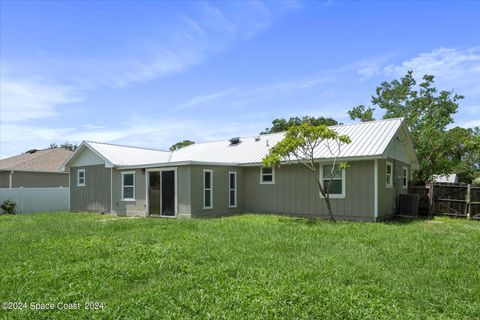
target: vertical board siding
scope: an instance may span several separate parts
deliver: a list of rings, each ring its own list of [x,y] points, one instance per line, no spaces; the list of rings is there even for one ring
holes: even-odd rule
[[[379,219],[383,219],[391,217],[396,213],[396,205],[398,198],[398,194],[402,193],[403,194],[408,193],[408,189],[402,189],[402,170],[403,166],[408,167],[408,180],[410,180],[411,171],[410,165],[400,161],[391,159],[380,159],[378,162],[378,201],[379,201],[378,208],[378,215]],[[393,184],[393,188],[386,188],[386,161],[393,163],[394,169],[392,174]]]
[[[243,171],[244,169],[240,167],[220,166],[208,166],[192,165],[190,170],[191,174],[191,217],[201,217],[218,216],[236,214],[244,212],[244,199],[242,194],[244,189],[238,187],[244,184]],[[203,169],[213,170],[213,209],[203,209]],[[229,208],[229,171],[237,171],[237,208]]]
[[[275,184],[259,184],[260,174],[259,167],[244,167],[245,198],[244,203],[245,212],[275,213],[311,217],[328,218],[328,213],[324,200],[320,198],[318,189],[312,173],[305,166],[294,164],[296,165],[283,165],[275,169]],[[373,190],[374,184],[374,161],[353,161],[349,163],[350,167],[346,169],[346,197],[342,199],[331,199],[332,208],[336,217],[344,219],[373,220],[374,216]]]
[[[141,169],[134,169],[121,170],[113,169],[113,200],[112,202],[113,210],[117,215],[124,216],[146,216],[147,209],[146,206],[146,176],[148,173]],[[136,201],[123,201],[122,196],[122,171],[129,172],[135,172],[135,192],[134,196]]]
[[[107,168],[103,165],[95,165],[89,166],[74,167],[70,168],[70,209],[73,211],[96,211],[94,212],[110,211],[110,168]],[[85,186],[77,186],[77,171],[80,169],[85,169]]]

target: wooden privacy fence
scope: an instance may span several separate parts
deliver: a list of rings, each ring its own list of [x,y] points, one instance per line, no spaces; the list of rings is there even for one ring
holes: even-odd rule
[[[461,184],[434,183],[428,186],[412,186],[409,193],[418,194],[420,199],[424,199],[423,204],[420,200],[419,209],[419,213],[426,210],[429,214],[438,215],[445,215],[461,217],[467,217],[480,220],[480,186],[467,185]]]

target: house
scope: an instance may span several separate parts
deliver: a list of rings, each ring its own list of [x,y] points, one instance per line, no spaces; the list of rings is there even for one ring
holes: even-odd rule
[[[65,163],[64,168],[70,172],[71,197],[70,202],[72,211],[101,211],[124,216],[197,217],[223,216],[248,212],[285,214],[306,217],[328,218],[328,212],[310,171],[300,164],[284,164],[279,167],[269,168],[262,167],[262,159],[274,145],[284,137],[284,132],[195,144],[172,152],[151,149],[85,141]],[[340,160],[349,162],[349,167],[334,178],[331,199],[333,211],[338,219],[373,221],[389,218],[395,213],[398,194],[407,192],[412,170],[418,166],[411,137],[402,118],[334,126],[334,130],[351,138],[351,144],[342,146]],[[317,151],[320,176],[332,163],[332,157],[321,145]]]
[[[0,160],[0,188],[20,188],[18,187],[31,188],[60,187],[69,187],[69,176],[68,172],[60,171],[60,169],[65,162],[74,152],[61,148],[53,148],[51,149],[37,150],[35,149],[27,151],[22,154]]]

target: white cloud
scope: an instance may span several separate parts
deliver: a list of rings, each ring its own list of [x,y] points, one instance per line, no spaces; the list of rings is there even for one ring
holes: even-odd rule
[[[127,123],[117,125],[113,128],[97,128],[89,130],[63,127],[55,128],[50,128],[45,125],[32,125],[24,123],[10,123],[1,126],[0,133],[2,137],[0,151],[0,158],[11,156],[32,148],[48,147],[51,142],[61,143],[67,141],[77,144],[84,140],[118,143],[123,144],[147,147],[167,149],[176,142],[186,139],[191,139],[198,142],[223,139],[236,135],[250,135],[257,132],[259,128],[263,128],[263,123],[252,121],[245,122],[239,121],[226,121],[218,123],[214,126],[204,121],[169,119],[137,118],[132,119]]]
[[[383,75],[398,77],[405,75],[408,70],[413,70],[416,77],[420,77],[426,74],[431,74],[435,76],[435,80],[440,88],[447,90],[454,90],[458,93],[462,94],[468,97],[480,96],[480,46],[463,49],[451,48],[438,48],[426,53],[422,53],[413,58],[397,64],[389,64],[383,68]]]
[[[476,119],[478,120],[472,120],[465,122],[462,126],[462,127],[471,128],[475,127],[480,126],[480,119]]]
[[[384,71],[387,75],[389,74],[397,76],[403,75],[410,69],[419,74],[432,74],[440,77],[465,75],[465,73],[480,73],[480,47],[473,47],[465,49],[447,48],[438,48],[426,53],[421,53],[416,57],[398,64],[391,64],[384,67]]]
[[[0,80],[0,119],[2,123],[11,122],[19,122],[37,119],[41,119],[54,116],[58,114],[58,107],[71,103],[81,101],[81,98],[76,90],[68,86],[54,85],[33,79],[12,80],[2,77]]]
[[[278,97],[297,93],[303,91],[319,87],[335,80],[336,76],[332,73],[327,73],[326,75],[317,77],[294,79],[256,87],[232,88],[216,92],[195,96],[177,106],[177,109],[183,109],[196,107],[209,104],[210,106],[213,104],[217,105],[220,101],[222,106],[240,106],[255,102],[267,100]]]

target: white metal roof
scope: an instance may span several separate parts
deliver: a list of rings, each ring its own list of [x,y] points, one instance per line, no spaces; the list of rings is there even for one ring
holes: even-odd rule
[[[250,137],[240,137],[241,143],[232,146],[228,140],[195,144],[178,150],[172,153],[171,161],[199,161],[247,164],[260,163],[264,157],[268,154],[270,148],[283,139],[285,132],[280,133],[270,134]],[[402,124],[402,118],[391,119],[344,125],[331,126],[331,128],[342,134],[348,135],[352,141],[349,145],[342,145],[339,157],[344,158],[365,157],[382,155],[389,143],[392,139],[399,128]],[[316,158],[332,158],[333,156],[329,151],[325,143],[316,150]]]
[[[86,141],[85,144],[87,145],[100,156],[109,162],[112,166],[125,166],[146,165],[156,163],[168,162],[172,152],[166,151],[136,147],[126,146],[96,142]]]
[[[278,133],[240,138],[240,143],[232,146],[229,140],[224,140],[212,142],[198,143],[185,147],[173,152],[94,142],[84,142],[101,157],[105,159],[111,165],[117,167],[162,165],[171,164],[199,163],[238,164],[246,165],[260,163],[268,153],[270,148],[283,139],[285,133]],[[382,156],[403,122],[402,118],[390,119],[344,125],[330,126],[339,133],[348,135],[352,142],[341,147],[340,158],[365,158]],[[326,159],[333,157],[324,143],[316,150],[316,157]]]

